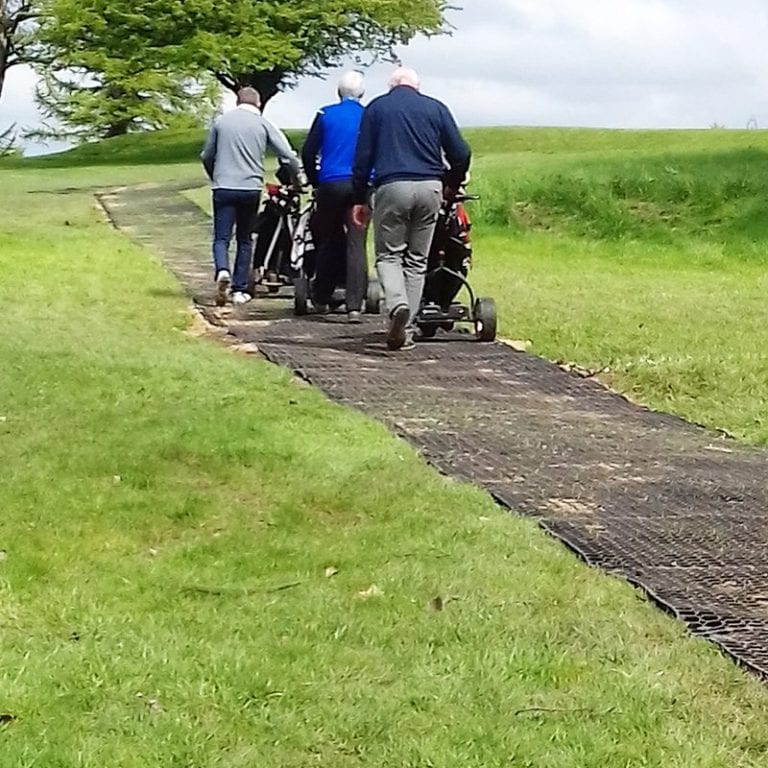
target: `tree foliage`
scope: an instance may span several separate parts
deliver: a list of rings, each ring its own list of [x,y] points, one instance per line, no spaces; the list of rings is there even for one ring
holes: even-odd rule
[[[392,58],[395,46],[408,42],[418,33],[437,34],[443,31],[445,0],[207,0],[10,0],[10,2],[39,2],[42,10],[36,42],[44,56],[38,70],[42,78],[37,102],[53,123],[42,135],[75,135],[85,138],[107,137],[136,130],[164,127],[179,119],[192,120],[209,115],[215,98],[210,86],[213,78],[233,91],[248,84],[260,89],[264,102],[302,76],[317,75],[346,57]]]
[[[316,75],[349,55],[392,58],[394,46],[410,41],[417,33],[437,34],[443,31],[445,0],[204,0],[49,0],[51,13],[44,27],[47,44],[62,50],[76,51],[84,66],[105,53],[122,60],[139,58],[146,69],[211,73],[232,91],[246,84],[260,88],[265,102],[281,89],[294,83],[301,76]]]
[[[108,138],[134,132],[172,127],[203,125],[215,110],[218,92],[212,82],[204,83],[172,73],[157,71],[134,71],[122,61],[108,61],[101,72],[89,72],[66,69],[59,71],[42,71],[35,98],[46,120],[45,128],[26,133],[28,138],[75,138],[81,140]]]
[[[317,75],[349,55],[394,58],[393,47],[407,42],[420,32],[436,34],[442,29],[444,3],[433,0],[334,0],[328,2],[298,2],[291,0],[280,2],[256,2],[241,0],[232,4],[238,12],[236,40],[230,40],[231,21],[216,11],[195,26],[184,54],[197,64],[213,71],[224,85],[234,90],[243,85],[254,85],[263,89],[265,99],[302,76]]]
[[[127,133],[182,125],[203,124],[215,110],[219,92],[212,77],[194,77],[180,69],[152,60],[141,46],[131,44],[128,26],[114,23],[119,21],[109,9],[131,9],[131,0],[98,1],[41,0],[44,4],[37,37],[40,52],[38,70],[40,80],[36,95],[38,104],[47,121],[46,127],[29,134],[33,138],[72,137],[83,139],[106,138]]]

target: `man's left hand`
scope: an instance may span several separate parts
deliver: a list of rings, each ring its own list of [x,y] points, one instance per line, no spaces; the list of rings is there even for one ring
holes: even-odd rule
[[[366,226],[368,215],[367,206],[358,204],[358,205],[353,206],[351,215],[354,225],[361,229]]]

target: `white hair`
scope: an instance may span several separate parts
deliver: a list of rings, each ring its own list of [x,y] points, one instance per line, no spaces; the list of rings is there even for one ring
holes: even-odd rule
[[[410,68],[400,67],[394,71],[389,80],[389,88],[391,89],[401,85],[404,85],[419,89],[420,85],[420,80],[416,71]]]
[[[365,92],[364,75],[359,71],[353,69],[342,74],[338,82],[338,94],[340,98],[352,98],[358,100],[362,98]]]

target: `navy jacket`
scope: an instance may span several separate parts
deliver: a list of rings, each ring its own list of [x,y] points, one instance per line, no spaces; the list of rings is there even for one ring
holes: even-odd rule
[[[352,162],[361,119],[363,114],[363,107],[356,99],[346,98],[338,103],[324,107],[317,113],[302,149],[302,160],[305,172],[310,183],[316,187],[321,184],[337,181],[349,180],[352,175]]]
[[[394,181],[407,180],[444,180],[449,186],[458,187],[464,179],[470,163],[471,153],[447,107],[437,100],[427,96],[408,86],[397,86],[388,93],[373,100],[364,111],[353,164],[353,181],[357,203],[365,202],[368,180],[373,170],[375,187]],[[449,168],[445,167],[444,156]]]

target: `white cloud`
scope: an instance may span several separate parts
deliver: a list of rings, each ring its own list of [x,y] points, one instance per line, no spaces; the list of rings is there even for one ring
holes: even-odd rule
[[[448,102],[461,124],[570,125],[617,127],[706,127],[715,122],[742,128],[754,114],[761,124],[768,124],[768,55],[763,41],[768,37],[768,12],[761,0],[735,0],[724,8],[721,0],[470,0],[465,0],[466,11],[452,15],[456,30],[452,36],[416,41],[400,53],[405,62],[421,71],[424,90]],[[316,103],[332,98],[333,85],[305,82],[295,91],[277,98],[270,109],[274,119],[287,125],[303,125],[310,119]],[[369,93],[383,89],[389,69],[376,67],[369,73]]]
[[[425,91],[447,102],[463,125],[571,125],[617,127],[706,127],[713,123],[742,128],[753,115],[761,126],[768,126],[768,52],[763,42],[768,38],[768,9],[761,0],[673,0],[464,0],[465,10],[450,16],[456,28],[452,36],[418,40],[399,52],[406,63],[420,70]],[[274,98],[266,114],[285,127],[308,126],[317,107],[334,99],[334,71],[326,81],[307,79],[296,89]],[[34,79],[29,70],[12,70],[0,108],[0,126],[14,121],[29,125],[37,120],[32,99]],[[377,65],[368,72],[369,96],[382,92],[391,66]]]

